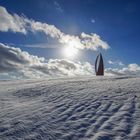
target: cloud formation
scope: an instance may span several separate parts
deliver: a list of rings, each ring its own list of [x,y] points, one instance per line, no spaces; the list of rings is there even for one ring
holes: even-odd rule
[[[0,31],[7,32],[7,31],[20,32],[24,34],[26,34],[27,30],[26,32],[26,21],[24,17],[20,16],[16,15],[18,14],[12,14],[14,15],[9,14],[5,8],[1,6],[0,7]]]
[[[0,79],[10,79],[12,78],[17,79],[28,78],[32,78],[57,77],[55,76],[60,77],[64,76],[68,77],[75,76],[81,76],[90,75],[94,76],[95,75],[94,66],[87,62],[82,63],[80,62],[75,63],[75,62],[63,59],[52,59],[46,60],[45,58],[32,55],[25,51],[23,51],[19,48],[11,47],[7,45],[0,43]],[[122,75],[140,75],[140,66],[136,64],[130,64],[126,67],[120,68],[121,69],[115,68],[106,68],[105,71],[105,75],[111,76]]]
[[[115,65],[124,66],[124,64],[120,61],[119,60],[115,61],[110,60],[107,62],[111,65]]]
[[[45,58],[32,55],[25,51],[23,51],[19,48],[11,47],[7,45],[0,43],[0,79],[12,79],[35,78],[43,78],[48,77],[52,78],[54,77],[58,77],[85,76],[93,76],[95,75],[94,66],[87,62],[82,63],[80,62],[75,63],[75,62],[63,59],[52,59],[46,60]],[[115,68],[106,68],[105,71],[105,75],[111,76],[122,75],[140,75],[140,66],[136,64],[130,64],[126,67],[120,68],[121,69]]]
[[[128,66],[118,69],[120,68],[107,68],[105,71],[106,75],[114,76],[121,75],[135,75],[140,76],[140,66],[138,64],[132,63],[133,64],[129,64]]]
[[[10,14],[4,7],[0,6],[0,27],[1,25],[0,31],[8,32],[6,31],[20,32],[24,34],[28,33],[29,31],[34,32],[42,32],[51,37],[57,40],[57,41],[65,46],[70,46],[74,47],[78,49],[86,49],[97,50],[100,48],[104,49],[108,49],[109,47],[110,46],[106,42],[101,39],[99,35],[91,33],[91,34],[82,33],[78,36],[66,34],[53,25],[48,25],[50,24],[40,22],[30,19],[29,19],[24,16],[20,16],[16,14]]]
[[[0,78],[6,79],[13,78],[37,78],[43,77],[41,78],[47,77],[66,76],[73,76],[88,75],[92,75],[94,74],[94,70],[92,65],[91,64],[87,62],[83,63],[78,62],[76,63],[68,60],[62,59],[51,59],[47,61],[46,59],[42,57],[42,58],[32,55],[31,55],[27,52],[23,51],[19,48],[11,47],[0,43]]]

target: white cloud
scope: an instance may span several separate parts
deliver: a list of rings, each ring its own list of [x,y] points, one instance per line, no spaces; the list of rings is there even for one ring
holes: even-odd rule
[[[94,66],[87,62],[82,63],[80,62],[75,63],[75,62],[63,59],[52,59],[46,60],[45,58],[32,55],[31,55],[27,52],[23,51],[19,48],[11,47],[7,45],[0,43],[0,79],[8,79],[15,78],[13,79],[30,78],[39,78],[52,77],[71,76],[78,76],[95,75]],[[105,71],[105,75],[113,76],[116,75],[140,75],[140,66],[137,64],[130,64],[126,67],[120,68],[106,68]]]
[[[61,43],[65,45],[68,45],[74,47],[78,49],[85,49],[98,50],[98,48],[107,49],[109,48],[109,46],[106,42],[102,41],[99,35],[95,34],[89,34],[91,35],[84,33],[84,32],[79,35],[81,36],[77,36],[66,34],[62,32],[53,25],[47,25],[49,24],[39,22],[31,21],[31,28],[33,32],[38,31],[44,32],[46,35],[50,35],[51,37],[56,39]]]
[[[9,13],[7,11],[4,7],[0,6],[0,31],[2,31],[6,32],[10,30],[11,31],[16,32],[20,32],[24,34],[26,34],[26,25],[25,18],[21,17],[16,14],[12,15]]]
[[[0,30],[1,31],[7,31],[20,32],[25,34],[29,31],[36,32],[44,32],[48,37],[48,35],[53,38],[57,40],[60,43],[67,46],[67,45],[78,48],[79,49],[86,49],[97,50],[100,48],[104,49],[108,49],[109,47],[110,46],[106,42],[101,39],[99,35],[91,33],[91,34],[82,33],[78,36],[66,34],[61,31],[53,25],[50,25],[46,23],[43,23],[32,20],[27,19],[26,17],[20,16],[19,16],[16,14],[11,15],[4,7],[0,7],[0,26],[2,27]]]
[[[49,42],[45,43],[40,43],[32,44],[20,45],[21,46],[32,48],[56,48],[61,46],[61,45],[57,43],[58,44],[52,43],[47,43]]]
[[[119,71],[125,74],[126,74],[130,75],[128,74],[135,75],[140,75],[140,66],[138,64],[132,63],[134,64],[129,64],[128,67],[126,67]]]
[[[107,62],[111,65],[115,65],[124,66],[124,64],[120,61],[119,60],[115,61],[110,60]]]
[[[120,68],[121,69],[117,68],[107,68],[105,71],[106,75],[135,75],[140,76],[140,66],[138,64],[132,63],[134,64],[130,64],[126,67]]]
[[[93,67],[90,63],[86,62],[84,63],[78,62],[76,63],[68,60],[62,59],[51,59],[47,61],[45,58],[41,58],[33,55],[31,55],[27,52],[21,50],[21,49],[13,47],[8,46],[1,43],[0,44],[0,78],[4,79],[13,78],[19,79],[22,78],[34,78],[47,77],[66,76],[70,76],[89,75],[94,75],[94,71]]]
[[[131,64],[130,65],[129,63],[128,68],[130,71],[135,71],[133,72],[137,71],[140,71],[140,66],[139,66],[135,63]]]
[[[81,41],[83,45],[84,45],[86,49],[89,49],[98,50],[98,48],[100,48],[105,49],[105,50],[109,48],[108,44],[106,42],[102,41],[99,35],[95,34],[91,34],[91,35],[84,33],[82,33],[81,36]]]

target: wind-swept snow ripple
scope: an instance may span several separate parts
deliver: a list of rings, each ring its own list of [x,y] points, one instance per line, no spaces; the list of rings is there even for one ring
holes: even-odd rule
[[[56,80],[57,79],[43,80],[5,81],[0,81],[0,139],[5,140],[18,140],[22,139],[29,140],[98,140],[140,140],[140,78],[119,77],[115,78],[103,77],[105,78],[97,77],[98,78],[92,77],[82,77],[84,78],[74,79],[76,78],[66,79],[63,78]]]

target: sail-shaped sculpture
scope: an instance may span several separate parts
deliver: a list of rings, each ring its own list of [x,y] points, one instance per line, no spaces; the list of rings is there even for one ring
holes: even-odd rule
[[[104,66],[102,54],[101,53],[99,54],[98,55],[95,62],[95,68],[96,76],[103,76],[104,74]]]

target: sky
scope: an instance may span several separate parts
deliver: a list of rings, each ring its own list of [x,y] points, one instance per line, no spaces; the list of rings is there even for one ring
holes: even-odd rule
[[[139,34],[140,30],[140,10],[139,8],[140,4],[139,0],[107,0],[109,1],[101,0],[27,0],[29,1],[21,0],[0,0],[0,27],[1,25],[0,34],[0,59],[0,72],[1,78],[18,77],[40,77],[45,75],[50,76],[55,75],[79,75],[94,74],[94,67],[95,59],[98,53],[102,52],[104,60],[106,71],[109,75],[116,74],[140,74],[140,59],[139,55],[140,49],[140,38]],[[33,62],[33,61],[35,56],[37,61]]]

